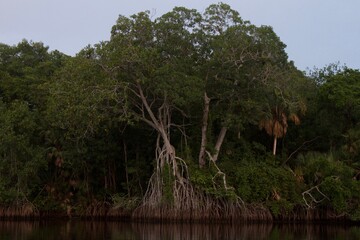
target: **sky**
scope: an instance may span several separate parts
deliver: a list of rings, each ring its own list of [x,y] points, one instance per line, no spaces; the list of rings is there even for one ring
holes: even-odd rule
[[[220,2],[215,0],[90,0],[0,0],[0,42],[10,45],[15,45],[23,39],[31,40],[35,42],[42,42],[52,50],[56,49],[66,54],[74,56],[78,52],[89,44],[94,44],[109,39],[111,28],[115,23],[119,15],[129,16],[145,10],[150,10],[152,17],[156,18],[178,6],[197,9],[201,14],[209,4]],[[360,0],[224,0],[221,2],[226,3],[239,12],[241,17],[258,26],[263,25],[270,25],[283,42],[287,45],[286,51],[289,57],[300,70],[313,69],[314,67],[321,68],[331,63],[339,62],[351,68],[360,69]]]

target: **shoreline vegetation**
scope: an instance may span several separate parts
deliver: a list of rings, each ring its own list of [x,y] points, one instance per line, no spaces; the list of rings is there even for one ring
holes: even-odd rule
[[[226,210],[214,212],[209,211],[205,212],[179,213],[177,214],[173,212],[156,209],[147,212],[147,216],[138,216],[134,210],[115,209],[114,207],[108,206],[97,207],[96,209],[87,209],[87,213],[71,213],[64,211],[42,211],[31,209],[31,206],[24,206],[19,208],[9,207],[0,209],[0,221],[25,220],[77,219],[88,220],[113,221],[151,222],[161,222],[168,223],[172,222],[185,223],[215,223],[219,222],[234,223],[310,223],[314,222],[323,223],[349,223],[358,224],[360,221],[353,221],[344,215],[338,216],[335,211],[326,209],[308,209],[300,208],[295,210],[290,213],[285,213],[274,216],[269,210],[262,207],[254,207],[244,210],[239,210],[223,214]]]
[[[120,15],[111,31],[110,39],[84,48],[74,58],[57,51],[50,51],[43,43],[24,40],[15,46],[0,44],[0,219],[62,218],[129,219],[136,221],[230,221],[282,221],[286,222],[309,221],[350,221],[358,224],[360,216],[360,71],[335,64],[302,72],[289,60],[283,43],[270,26],[256,26],[245,20],[226,3],[211,4],[202,14],[196,10],[178,7],[154,20],[147,10],[128,17]]]

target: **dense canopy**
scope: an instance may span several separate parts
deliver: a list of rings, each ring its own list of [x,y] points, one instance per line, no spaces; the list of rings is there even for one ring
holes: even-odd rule
[[[360,220],[360,205],[360,75],[359,70],[331,65],[308,74],[299,71],[287,57],[284,44],[270,26],[256,26],[242,19],[239,13],[226,4],[220,3],[209,6],[203,14],[195,10],[178,7],[158,18],[152,19],[146,11],[128,17],[120,16],[111,30],[111,40],[85,47],[74,58],[55,51],[50,52],[43,43],[24,40],[15,46],[0,44],[0,202],[4,216],[36,216],[55,213],[85,216],[131,216],[139,218],[205,219],[212,218],[276,219],[337,218]]]

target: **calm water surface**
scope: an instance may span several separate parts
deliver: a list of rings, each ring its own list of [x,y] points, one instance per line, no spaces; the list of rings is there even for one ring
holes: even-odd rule
[[[306,225],[292,224],[286,225],[258,224],[187,224],[162,224],[111,222],[71,221],[63,222],[53,221],[39,222],[35,221],[29,222],[12,222],[6,221],[0,222],[0,240],[35,240],[42,239],[55,240],[59,239],[74,240],[132,240],[143,239],[156,240],[160,239],[173,240],[224,239],[228,240],[237,239],[255,239],[259,240],[264,239],[273,239],[302,240],[309,239],[314,240],[321,239],[325,239],[329,240],[333,239],[360,240],[360,226],[310,224]]]

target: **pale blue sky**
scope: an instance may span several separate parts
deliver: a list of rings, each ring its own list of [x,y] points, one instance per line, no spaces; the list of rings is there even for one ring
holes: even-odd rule
[[[201,12],[209,5],[219,1],[203,0],[116,0],[0,0],[0,42],[11,45],[15,44],[24,39],[42,42],[52,50],[56,49],[72,56],[87,45],[96,43],[109,38],[111,28],[119,14],[127,16],[145,10],[150,10],[156,18],[169,11],[175,6],[184,6],[188,8],[195,8]],[[222,0],[239,12],[243,19],[249,20],[256,25],[270,25],[286,45],[289,57],[299,69],[304,70],[308,67],[322,67],[330,63],[339,61],[343,64],[356,69],[360,69],[360,0]]]

